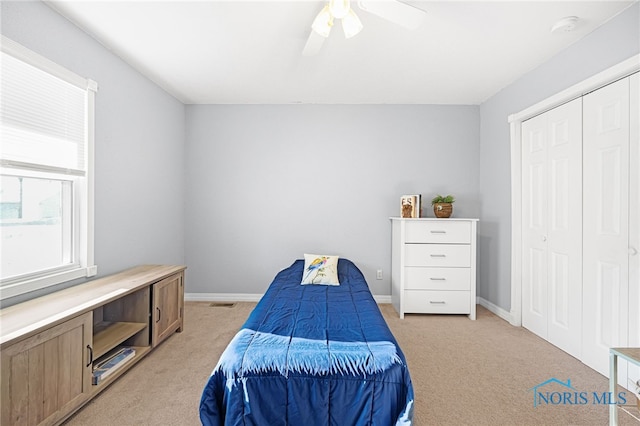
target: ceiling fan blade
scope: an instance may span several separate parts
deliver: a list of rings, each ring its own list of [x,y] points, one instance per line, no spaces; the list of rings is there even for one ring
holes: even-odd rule
[[[359,0],[358,5],[361,9],[387,20],[402,26],[411,30],[417,29],[423,23],[426,12],[418,8],[396,0]]]
[[[322,46],[324,42],[325,38],[312,30],[302,52],[303,56],[312,56],[316,55]]]

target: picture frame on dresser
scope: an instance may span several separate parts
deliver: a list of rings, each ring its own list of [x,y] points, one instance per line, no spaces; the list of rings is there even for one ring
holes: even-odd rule
[[[476,319],[477,218],[450,218],[445,221],[435,218],[408,218],[392,217],[392,252],[391,291],[392,305],[402,319],[405,314],[465,314],[472,320]]]
[[[414,194],[412,195],[405,195],[401,196],[400,205],[400,216],[403,218],[419,218],[421,215],[421,194]]]

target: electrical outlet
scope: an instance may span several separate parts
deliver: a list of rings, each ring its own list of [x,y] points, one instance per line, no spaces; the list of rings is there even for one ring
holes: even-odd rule
[[[383,271],[382,269],[378,269],[376,272],[376,279],[378,280],[382,280],[383,278]]]

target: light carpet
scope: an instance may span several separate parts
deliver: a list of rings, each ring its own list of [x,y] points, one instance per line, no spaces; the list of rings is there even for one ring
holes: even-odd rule
[[[381,304],[380,308],[407,359],[415,392],[415,425],[608,425],[608,406],[594,401],[593,395],[608,392],[608,380],[579,361],[523,328],[514,327],[480,306],[476,322],[459,315],[407,315],[401,320],[390,304]],[[248,302],[235,303],[232,307],[216,306],[201,302],[186,302],[184,331],[173,335],[90,402],[66,422],[66,426],[139,425],[199,425],[198,406],[202,390],[221,353],[244,322],[256,304]],[[535,408],[533,388],[551,378],[571,382],[571,386],[587,397],[587,404],[580,398],[573,398],[576,403],[539,404]],[[620,425],[639,425],[640,415],[631,394],[627,392],[629,414],[619,408]],[[553,382],[540,391],[562,393],[567,389]]]

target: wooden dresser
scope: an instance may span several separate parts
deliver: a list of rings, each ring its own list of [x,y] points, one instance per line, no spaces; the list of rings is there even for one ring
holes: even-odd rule
[[[171,334],[183,329],[184,281],[184,266],[145,265],[79,285],[0,310],[1,408],[1,425],[56,425],[63,421],[137,362]],[[118,349],[125,346],[135,349],[135,356],[97,384],[92,384],[93,367]]]
[[[438,219],[425,218],[411,219],[391,218],[392,224],[392,302],[401,319],[407,313],[444,314],[467,314],[471,320],[475,320],[476,314],[476,245],[477,219],[460,219],[456,218]]]

